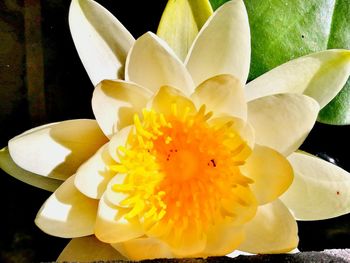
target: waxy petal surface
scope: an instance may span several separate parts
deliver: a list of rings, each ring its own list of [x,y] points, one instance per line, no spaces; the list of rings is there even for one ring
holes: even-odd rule
[[[230,74],[238,78],[241,83],[245,84],[248,76],[250,64],[250,32],[247,13],[244,4],[242,0],[235,0],[227,3],[220,7],[208,20],[199,33],[192,46],[186,59],[186,64],[188,69],[191,74],[195,84],[197,86],[208,78],[221,74]]]
[[[243,87],[239,80],[230,75],[218,75],[207,80],[200,84],[196,89],[194,93],[191,97],[194,101],[198,109],[201,105],[205,104],[208,111],[213,111],[214,116],[219,116],[223,114],[237,117],[246,121],[247,117],[247,104],[245,98]]]
[[[32,173],[23,169],[17,165],[15,163],[12,159],[10,155],[7,147],[0,150],[0,168],[8,174],[21,181],[28,184],[48,191],[53,192],[61,185],[63,181],[61,180],[51,178]]]
[[[109,244],[104,243],[100,241],[94,236],[86,236],[88,237],[75,238],[71,240],[58,257],[57,262],[91,262],[121,260],[125,260],[128,258],[123,257],[120,253]]]
[[[152,96],[151,92],[144,88],[132,83],[128,83],[124,81],[116,80],[104,80],[94,90],[92,101],[92,107],[96,120],[106,136],[110,137],[119,130],[124,127],[133,123],[133,115],[146,106],[148,99]]]
[[[176,89],[169,86],[164,86],[160,88],[158,92],[154,97],[151,103],[151,107],[156,111],[165,115],[165,116],[173,114],[172,113],[172,105],[176,105],[176,113],[180,116],[187,111],[188,108],[189,112],[190,113],[194,113],[196,109],[195,106],[192,101],[188,98],[184,97],[182,93]]]
[[[295,178],[293,183],[286,193],[280,198],[293,212],[295,217],[299,220],[319,220],[331,218],[345,214],[350,212],[350,173],[337,166],[312,155],[300,152],[297,152],[290,155],[288,159],[291,163],[295,172]]]
[[[105,196],[103,196],[100,201],[97,216],[95,227],[95,234],[97,238],[103,242],[110,243],[117,243],[126,241],[142,236],[144,233],[142,228],[140,224],[137,219],[133,219],[127,220],[124,216],[126,212],[122,207],[116,206],[109,202]],[[112,191],[110,188],[106,191]]]
[[[291,184],[293,180],[293,170],[286,158],[276,151],[270,148],[256,144],[252,153],[246,161],[246,163],[240,168],[244,175],[254,180],[254,183],[250,186],[260,204],[265,204],[273,201],[285,192]]]
[[[51,195],[43,205],[37,215],[35,221],[36,225],[43,231],[48,234],[59,237],[70,238],[86,236],[94,233],[93,229],[97,211],[98,201],[88,198],[75,188],[74,183],[74,176],[71,176]]]
[[[174,256],[167,245],[158,239],[146,237],[139,237],[141,238],[136,238],[128,241],[114,244],[111,245],[116,249],[123,255],[127,258],[131,260],[143,260],[147,259],[166,258],[173,258]]]
[[[191,77],[184,65],[165,42],[154,34],[149,31],[137,39],[127,58],[125,79],[128,81],[134,82],[148,89],[153,92],[157,92],[159,88],[166,85],[174,87],[182,91],[183,93],[188,95],[192,93],[194,89],[194,85]]]
[[[196,0],[192,1],[184,0],[170,0],[167,4],[158,27],[157,35],[164,39],[175,52],[181,60],[184,60],[193,41],[201,28],[213,12],[209,0]]]
[[[75,179],[75,185],[77,189],[88,197],[96,199],[100,199],[104,192],[111,178],[115,176],[115,172],[111,171],[109,168],[110,165],[114,165],[115,162],[110,155],[108,149],[108,143],[99,149],[92,157],[79,167],[76,174]]]
[[[265,96],[280,93],[298,93],[307,95],[314,98],[320,104],[321,108],[331,101],[343,87],[349,77],[350,71],[350,50],[327,50],[318,53],[314,53],[288,62],[280,66],[275,68],[259,77],[247,84],[246,89],[246,96],[248,101]]]
[[[246,237],[245,241],[237,249],[249,253],[260,254],[266,254],[283,253],[288,252],[296,248],[298,244],[298,237],[297,233],[298,231],[296,221],[287,208],[279,199],[273,202],[259,207],[256,215],[253,219],[245,225]]]
[[[81,60],[94,86],[104,79],[124,78],[124,66],[128,52],[134,42],[134,38],[114,16],[107,10],[96,2],[91,0],[72,0],[69,12],[69,25],[73,40]]]
[[[26,170],[44,176],[48,176],[57,179],[64,180],[76,172],[77,168],[97,151],[107,140],[97,124],[95,120],[80,119],[60,122],[46,125],[35,128],[17,136],[10,140],[8,145],[10,154],[13,160],[17,165]]]
[[[203,252],[200,253],[199,256],[204,257],[213,256],[226,255],[230,253],[238,247],[240,243],[244,240],[245,235],[242,227],[238,227],[225,224],[215,227],[208,233],[207,238],[207,242],[206,247]]]
[[[248,120],[255,130],[256,134],[256,143],[270,147],[287,156],[299,148],[311,130],[315,123],[319,109],[318,103],[310,97],[298,94],[278,94],[257,99],[248,103]]]
[[[127,126],[116,133],[111,139],[108,145],[108,148],[110,156],[117,162],[121,161],[120,160],[118,154],[118,150],[119,146],[125,146],[130,132],[131,132],[134,126]]]

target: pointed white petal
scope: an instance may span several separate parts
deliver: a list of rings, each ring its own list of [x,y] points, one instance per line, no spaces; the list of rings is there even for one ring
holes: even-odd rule
[[[193,41],[197,35],[200,29],[213,12],[212,8],[208,0],[197,0],[193,1],[183,0],[169,0],[162,16],[157,31],[157,35],[164,39],[175,52],[181,60],[184,60]]]
[[[198,109],[201,105],[205,104],[208,111],[213,111],[214,116],[219,116],[225,114],[237,117],[246,121],[247,117],[247,104],[245,98],[243,87],[239,80],[230,75],[217,75],[217,76],[210,78],[199,85],[194,92],[191,97],[195,103]]]
[[[327,50],[321,52],[312,54],[290,61],[275,68],[247,84],[246,89],[246,96],[249,101],[261,97],[273,94],[282,93],[298,93],[307,95],[314,98],[320,104],[321,108],[333,99],[342,88],[348,79],[350,72],[350,50]]]
[[[43,231],[48,234],[55,236],[69,238],[85,236],[93,234],[93,229],[97,211],[98,201],[88,198],[77,190],[74,185],[74,175],[65,181],[47,200],[40,209],[35,220],[36,225]]]
[[[96,2],[91,0],[72,0],[69,12],[69,25],[73,40],[79,55],[94,86],[104,79],[108,79],[123,78],[125,60],[128,52],[134,41],[133,37],[115,17],[107,10]]]
[[[63,182],[62,180],[55,179],[48,177],[43,176],[29,172],[21,168],[15,164],[10,155],[7,147],[0,150],[0,168],[10,175],[19,180],[33,186],[52,192],[56,190]]]
[[[115,161],[111,157],[108,150],[108,143],[99,149],[94,156],[93,156],[78,168],[75,178],[75,185],[82,193],[91,198],[100,199],[104,192],[110,179],[116,174],[108,167],[111,165],[115,165]]]
[[[127,260],[120,253],[109,244],[99,241],[96,237],[92,236],[86,236],[88,237],[75,238],[71,240],[58,257],[57,262],[99,262],[104,261]]]
[[[255,218],[245,225],[246,235],[246,239],[238,248],[238,250],[251,253],[260,254],[266,254],[283,253],[288,252],[296,248],[298,244],[298,230],[296,222],[294,218],[289,211],[281,201],[277,199],[276,201],[259,207]]]
[[[318,220],[331,218],[345,214],[350,212],[350,173],[344,170],[339,167],[314,156],[300,152],[292,153],[288,158],[295,171],[295,178],[293,183],[286,193],[280,199],[291,209],[298,220]]]
[[[142,87],[132,83],[128,83],[124,81],[116,80],[104,80],[94,90],[92,101],[92,108],[97,121],[105,134],[109,137],[122,128],[133,123],[133,115],[138,112],[141,112],[142,108],[146,107],[147,102],[152,94],[150,91]]]
[[[245,84],[248,76],[250,64],[250,32],[247,13],[244,4],[242,0],[237,0],[228,2],[222,6],[210,17],[197,36],[189,52],[186,62],[187,67],[192,76],[196,86],[207,79],[216,75],[223,74],[230,74],[238,78],[241,84]]]
[[[270,147],[278,151],[286,156],[298,149],[311,130],[315,123],[319,109],[318,103],[310,97],[298,94],[278,94],[257,99],[248,103],[248,120],[255,130],[256,134],[256,143]]]
[[[13,160],[17,165],[26,170],[44,176],[48,176],[52,178],[64,180],[76,172],[77,168],[85,161],[97,151],[100,146],[104,144],[107,140],[100,129],[95,120],[88,120],[80,119],[60,122],[42,126],[35,128],[15,137],[9,141],[9,151]]]
[[[188,95],[192,93],[194,89],[194,85],[191,77],[183,63],[176,56],[169,46],[162,40],[154,34],[149,31],[137,39],[127,58],[125,79],[138,84],[149,89],[150,91],[155,92],[162,86],[167,85],[174,87],[180,90],[184,93]]]

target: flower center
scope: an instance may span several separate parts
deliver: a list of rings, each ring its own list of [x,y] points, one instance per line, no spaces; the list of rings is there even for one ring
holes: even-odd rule
[[[113,185],[112,190],[125,194],[125,199],[120,202],[120,206],[128,208],[126,218],[138,218],[140,222],[144,224],[146,231],[158,236],[180,235],[188,231],[200,233],[207,231],[211,226],[226,222],[233,222],[241,219],[241,209],[255,206],[255,200],[249,189],[249,184],[253,182],[241,174],[239,167],[252,152],[244,141],[232,127],[233,122],[227,122],[223,124],[211,119],[211,113],[205,113],[205,106],[201,107],[198,112],[191,112],[189,108],[181,110],[173,103],[171,114],[166,116],[153,110],[144,110],[142,118],[136,115],[134,117],[134,129],[129,135],[126,145],[118,148],[120,163],[112,168],[119,173],[126,175],[123,183]]]

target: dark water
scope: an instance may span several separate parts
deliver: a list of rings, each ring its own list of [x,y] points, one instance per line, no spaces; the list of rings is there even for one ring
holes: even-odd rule
[[[3,0],[0,3],[0,147],[5,146],[10,138],[27,129],[44,123],[79,118],[93,118],[90,104],[93,88],[75,50],[68,28],[68,10],[70,1],[66,0],[39,1]],[[56,259],[68,240],[52,237],[43,233],[35,226],[33,221],[38,210],[50,193],[22,183],[0,171],[1,228],[0,241],[0,262],[28,262],[51,261]],[[321,250],[327,248],[339,248],[350,247],[350,216],[344,216],[336,219],[327,220],[316,222],[303,222],[299,224],[300,232],[300,250]],[[110,10],[129,30],[136,37],[149,30],[155,32],[160,17],[166,3],[166,0],[138,1],[126,1],[122,4],[105,0],[100,2]],[[27,74],[26,64],[31,59],[38,62],[37,58],[28,58],[26,49],[31,34],[25,33],[25,27],[31,18],[26,17],[27,8],[34,8],[41,5],[41,16],[37,22],[39,31],[41,26],[41,47],[43,58],[42,69],[38,63],[36,71],[44,77],[36,83],[43,83],[44,89],[44,96],[46,105],[37,107],[42,114],[34,115],[28,110],[33,95],[28,94],[26,86],[29,82]],[[350,167],[348,159],[348,137],[350,133],[350,126],[340,127],[317,124],[302,148],[314,154],[319,153],[325,154],[337,161],[340,166],[349,171]]]

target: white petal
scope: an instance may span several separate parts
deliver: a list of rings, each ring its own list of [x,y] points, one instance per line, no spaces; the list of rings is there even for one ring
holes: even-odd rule
[[[119,158],[118,154],[119,150],[118,148],[121,146],[125,146],[129,135],[132,130],[133,126],[127,126],[119,131],[112,137],[108,146],[110,156],[117,162],[121,161],[119,159]]]
[[[250,32],[247,13],[244,4],[242,0],[228,1],[216,11],[201,29],[190,50],[186,62],[187,68],[191,74],[196,86],[205,80],[216,75],[223,74],[230,74],[239,79],[242,84],[245,84],[248,76],[250,64]]]
[[[150,259],[169,258],[173,258],[174,256],[167,245],[163,242],[159,240],[154,238],[144,237],[139,237],[141,238],[132,239],[128,241],[119,243],[111,244],[116,249],[123,255],[130,260],[145,260]]]
[[[253,149],[255,144],[255,132],[253,128],[250,124],[239,118],[234,117],[230,116],[224,116],[215,118],[209,120],[209,123],[213,125],[224,125],[228,123],[232,123],[231,128],[240,135],[242,139],[246,142],[251,149]]]
[[[44,176],[48,176],[52,178],[64,180],[76,172],[77,168],[85,161],[96,152],[99,147],[105,143],[107,139],[101,131],[95,120],[73,120],[50,124],[35,128],[15,137],[9,141],[9,152],[15,163],[22,168],[28,171]]]
[[[164,39],[175,52],[181,60],[184,60],[193,41],[197,35],[199,30],[210,16],[213,12],[210,2],[207,0],[198,0],[194,1],[182,0],[170,0],[167,4],[160,21],[157,32],[157,35]]]
[[[240,250],[246,252],[258,254],[285,253],[296,248],[298,244],[297,225],[295,219],[281,201],[277,199],[276,201],[259,207],[255,218],[245,225],[246,233],[246,240],[237,248]]]
[[[142,236],[144,233],[142,227],[139,222],[135,219],[125,220],[123,208],[115,206],[108,201],[104,195],[100,201],[98,211],[95,228],[95,234],[98,239],[104,242],[111,243],[117,243],[126,241]],[[111,189],[106,191],[112,191]]]
[[[123,78],[124,65],[126,58],[128,52],[134,42],[133,37],[115,17],[107,10],[96,2],[91,0],[72,0],[69,12],[69,23],[70,29],[77,51],[92,82],[95,85],[104,79],[108,79]]]
[[[101,242],[93,236],[86,236],[88,237],[75,238],[71,240],[58,257],[57,262],[99,262],[104,261],[127,260],[120,253],[109,244]]]
[[[318,103],[313,99],[307,96],[298,94],[278,94],[257,99],[248,103],[248,120],[255,130],[256,134],[256,143],[270,147],[278,151],[286,156],[298,149],[311,130],[316,120],[319,109]]]
[[[275,68],[247,84],[246,89],[246,96],[249,101],[261,97],[273,94],[282,93],[298,93],[307,95],[316,99],[322,108],[335,97],[345,84],[350,74],[350,50],[328,50],[309,55],[290,61]]]
[[[43,231],[48,234],[60,237],[71,238],[85,236],[93,234],[93,230],[97,211],[98,201],[88,198],[77,190],[74,185],[74,175],[65,181],[47,200],[40,209],[35,220],[36,225]]]
[[[61,185],[63,181],[55,179],[49,177],[45,177],[40,175],[29,172],[21,168],[15,164],[10,155],[7,147],[0,150],[0,168],[10,175],[19,180],[33,186],[49,191],[53,192]]]
[[[94,114],[99,125],[105,134],[109,137],[122,128],[133,123],[133,115],[138,112],[141,112],[142,108],[146,107],[147,102],[151,96],[151,92],[146,89],[135,84],[117,80],[104,80],[94,90],[92,101],[92,106]]]
[[[311,155],[299,152],[291,154],[288,158],[295,171],[295,178],[293,183],[286,193],[280,199],[291,209],[298,220],[318,220],[336,217],[350,212],[350,173],[330,163]]]
[[[180,90],[184,93],[188,95],[192,93],[194,89],[194,85],[190,75],[182,62],[176,56],[169,46],[162,40],[154,34],[149,32],[138,38],[127,57],[125,79],[136,83],[147,88],[153,92],[155,92],[162,86],[166,85],[174,87]]]
[[[195,106],[191,100],[183,95],[180,91],[176,89],[169,86],[162,86],[153,98],[150,104],[151,104],[152,109],[167,116],[172,115],[172,106],[176,104],[176,116],[182,116],[188,109],[188,113],[192,113],[196,110]]]
[[[108,143],[99,149],[96,154],[78,168],[75,178],[75,185],[82,193],[91,198],[100,199],[105,190],[109,181],[115,174],[115,172],[111,171],[109,167],[110,165],[114,165],[115,161],[111,157],[108,150]]]
[[[208,234],[207,238],[207,242],[205,250],[198,255],[204,257],[211,256],[220,256],[225,255],[235,250],[238,246],[244,239],[245,233],[244,235],[243,227],[239,227],[232,225],[225,224],[213,227]]]
[[[255,182],[250,186],[260,204],[266,204],[276,199],[288,189],[293,180],[293,170],[290,164],[284,156],[270,148],[256,144],[252,153],[248,158],[243,166],[239,167],[244,175],[252,179]]]
[[[195,103],[198,109],[203,104],[205,104],[208,111],[213,111],[214,116],[216,115],[226,114],[240,118],[246,121],[247,115],[247,104],[245,98],[243,87],[239,80],[230,75],[218,75],[207,80],[200,84],[196,89],[193,95],[191,96]]]

